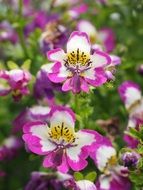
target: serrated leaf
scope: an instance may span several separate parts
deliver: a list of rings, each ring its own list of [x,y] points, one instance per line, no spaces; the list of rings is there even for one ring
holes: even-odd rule
[[[84,180],[82,179],[84,178],[82,173],[78,172],[75,172],[74,174],[74,178],[76,181],[80,180]]]
[[[15,69],[19,69],[19,67],[16,63],[12,61],[8,61],[7,64],[8,68],[11,70]]]
[[[85,179],[90,181],[94,182],[97,176],[97,173],[94,171],[89,173],[85,176]]]
[[[129,132],[129,136],[130,135],[135,138],[140,139],[141,137],[140,132],[133,128],[130,128]]]
[[[25,61],[21,67],[22,69],[27,70],[29,71],[31,66],[31,60],[29,59]]]

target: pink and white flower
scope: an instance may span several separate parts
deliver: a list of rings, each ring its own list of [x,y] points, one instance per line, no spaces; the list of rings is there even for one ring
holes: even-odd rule
[[[14,126],[12,130],[14,134],[15,133],[21,131],[22,131],[24,125],[29,122],[38,121],[48,122],[49,116],[49,115],[51,108],[47,106],[37,105],[34,106],[30,108],[27,108],[24,110],[15,118],[13,122],[13,126]]]
[[[84,3],[82,3],[80,4],[75,6],[70,9],[67,13],[72,19],[76,19],[79,18],[80,15],[86,13],[88,9],[88,5]]]
[[[86,20],[80,20],[77,25],[77,27],[78,31],[87,33],[87,34],[89,37],[93,46],[93,48],[96,43],[100,43],[102,45],[106,52],[112,52],[115,47],[115,35],[112,29],[110,28],[105,28],[98,30],[96,28],[90,21]]]
[[[87,92],[89,91],[89,85],[96,87],[101,85],[106,82],[107,78],[105,77],[105,73],[103,68],[106,65],[110,64],[111,60],[109,56],[105,53],[101,51],[97,51],[95,52],[91,55],[90,53],[91,47],[87,34],[82,32],[73,32],[70,37],[67,43],[67,53],[66,53],[61,49],[60,48],[52,50],[47,53],[49,60],[54,62],[54,64],[50,71],[48,76],[51,81],[56,83],[63,82],[62,91],[68,91],[72,89],[73,93],[78,93],[82,91]]]
[[[103,28],[99,30],[99,38],[100,40],[103,44],[105,48],[105,51],[108,52],[108,53],[113,51],[115,47],[116,43],[115,42],[115,35],[114,31],[110,28]]]
[[[103,139],[102,143],[98,145],[98,146],[94,152],[90,153],[91,158],[93,159],[97,167],[103,174],[101,175],[100,176],[97,183],[97,188],[100,190],[129,190],[130,184],[127,177],[128,175],[128,169],[125,167],[118,165],[117,160],[117,154],[115,149],[107,138],[103,138]],[[124,188],[124,182],[125,180],[127,185]]]
[[[129,113],[129,117],[128,128],[131,127],[135,128],[136,127],[143,123],[143,101],[142,97],[141,90],[138,84],[135,83],[130,81],[126,81],[122,83],[119,88],[119,93],[121,98],[124,103],[126,108]]]
[[[111,64],[107,65],[105,69],[106,69],[105,74],[106,72],[106,76],[108,80],[108,81],[115,80],[115,76],[114,76],[116,72],[116,66],[120,65],[121,64],[121,60],[120,57],[119,57],[115,55],[110,55],[111,60]]]
[[[66,189],[81,190],[97,190],[97,189],[94,183],[90,181],[85,179],[83,180],[75,181],[74,178],[69,178],[69,179],[65,181],[64,185]]]
[[[143,123],[143,101],[140,87],[139,86],[139,85],[131,81],[124,81],[119,87],[118,91],[121,98],[124,103],[127,110],[129,114],[129,118],[128,122],[127,129],[125,132],[124,139],[127,143],[129,147],[136,148],[138,144],[138,140],[128,134],[128,130],[129,132],[130,128],[134,128],[138,130],[140,125],[142,125]]]
[[[133,108],[140,103],[142,98],[141,91],[139,85],[131,81],[126,81],[124,82],[120,85],[118,90],[119,92],[119,94],[121,98],[125,105],[126,109],[130,112],[132,109]]]
[[[78,187],[79,189],[80,190],[97,190],[97,189],[94,183],[88,180],[80,180],[76,182],[77,189]]]
[[[0,70],[0,96],[5,96],[9,94],[10,93],[12,93],[12,95],[15,101],[16,101],[20,100],[23,95],[25,95],[29,94],[29,91],[27,86],[31,78],[30,72],[19,69],[14,69],[10,71]]]
[[[96,132],[91,130],[85,130],[85,129],[75,132],[74,125],[75,127],[75,116],[71,109],[63,107],[54,107],[50,113],[50,122],[49,120],[50,125],[48,127],[47,123],[39,121],[31,122],[26,124],[23,129],[24,133],[23,138],[29,149],[33,152],[37,154],[46,156],[43,163],[43,167],[49,167],[56,168],[60,171],[66,173],[70,167],[71,168],[76,171],[84,169],[87,165],[86,159],[89,155],[89,151],[94,151],[92,150],[96,148],[96,144],[102,140],[102,136]]]
[[[78,31],[83,32],[85,32],[89,37],[92,44],[93,46],[96,42],[97,44],[98,38],[98,32],[96,28],[90,21],[86,20],[80,20],[77,25],[77,27]]]

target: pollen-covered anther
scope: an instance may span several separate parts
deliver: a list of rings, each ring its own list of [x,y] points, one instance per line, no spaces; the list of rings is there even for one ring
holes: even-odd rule
[[[50,138],[51,138],[58,141],[61,140],[65,141],[66,142],[71,143],[75,142],[75,137],[74,130],[65,126],[63,122],[61,126],[60,125],[52,127],[51,128],[50,132],[49,133]]]
[[[73,51],[67,54],[67,60],[64,62],[67,62],[69,66],[71,65],[76,66],[74,65],[85,66],[90,62],[90,56],[83,52],[79,50],[79,48],[75,51]]]
[[[110,172],[110,168],[111,168],[117,164],[117,159],[116,154],[115,156],[111,156],[108,160],[108,162],[107,162],[103,172],[108,175]]]

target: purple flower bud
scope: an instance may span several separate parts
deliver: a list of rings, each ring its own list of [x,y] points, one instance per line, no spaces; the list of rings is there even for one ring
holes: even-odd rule
[[[138,73],[141,75],[143,75],[143,64],[139,65],[139,67],[137,69]]]
[[[138,163],[140,156],[140,155],[135,152],[125,152],[122,156],[122,160],[125,167],[136,167]]]

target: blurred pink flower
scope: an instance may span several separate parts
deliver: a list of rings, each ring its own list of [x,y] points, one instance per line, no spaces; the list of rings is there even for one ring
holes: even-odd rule
[[[28,87],[29,80],[30,82],[31,77],[30,73],[21,69],[14,69],[10,71],[2,70],[0,70],[0,96],[5,96],[11,93],[15,101],[19,101],[22,97],[24,95],[30,94],[29,93]]]

